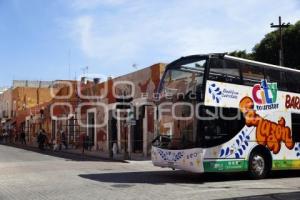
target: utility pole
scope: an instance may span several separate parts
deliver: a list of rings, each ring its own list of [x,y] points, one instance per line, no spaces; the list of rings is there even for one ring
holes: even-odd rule
[[[290,23],[284,24],[286,23],[282,23],[281,18],[281,16],[279,16],[279,23],[276,25],[272,23],[270,24],[271,28],[278,28],[279,32],[280,47],[279,48],[279,65],[282,66],[284,65],[283,47],[283,41],[282,32],[283,28],[286,28],[290,26]]]

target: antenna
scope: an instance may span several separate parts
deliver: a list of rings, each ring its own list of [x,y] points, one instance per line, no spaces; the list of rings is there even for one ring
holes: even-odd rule
[[[71,51],[69,48],[68,53],[68,78],[71,79],[71,68],[70,59],[71,55]]]
[[[87,66],[83,68],[81,68],[83,75],[87,74],[88,72],[89,67]]]
[[[138,65],[135,63],[133,63],[132,66],[135,70],[136,69],[138,68]]]

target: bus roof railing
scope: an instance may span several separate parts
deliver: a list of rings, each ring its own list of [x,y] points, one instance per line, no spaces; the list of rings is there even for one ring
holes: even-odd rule
[[[238,61],[248,64],[252,64],[254,65],[267,67],[279,69],[286,71],[291,71],[300,73],[300,70],[295,69],[282,66],[270,64],[262,62],[250,60],[249,59],[245,59],[232,56],[226,55],[224,55],[224,58],[229,60]]]

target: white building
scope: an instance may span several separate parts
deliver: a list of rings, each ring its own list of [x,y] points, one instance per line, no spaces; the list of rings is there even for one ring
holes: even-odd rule
[[[10,119],[12,116],[12,90],[10,89],[3,89],[0,93],[0,118],[3,119]]]

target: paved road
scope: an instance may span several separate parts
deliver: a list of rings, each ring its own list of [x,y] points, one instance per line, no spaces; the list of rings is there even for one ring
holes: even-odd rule
[[[131,199],[149,199],[153,200],[164,199],[180,200],[187,199],[247,199],[251,197],[251,199],[300,199],[300,171],[288,172],[282,172],[274,174],[269,179],[256,181],[252,180],[248,180],[244,174],[213,174],[201,175],[191,174],[180,171],[173,171],[152,167],[151,163],[147,161],[138,161],[127,163],[115,162],[85,158],[78,156],[63,155],[53,154],[47,155],[21,149],[0,145],[0,200],[44,200],[48,199],[55,200],[63,200],[72,199],[77,200],[110,199],[118,199],[122,200]]]

